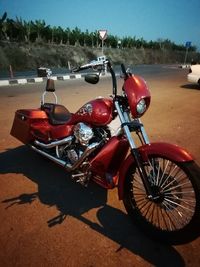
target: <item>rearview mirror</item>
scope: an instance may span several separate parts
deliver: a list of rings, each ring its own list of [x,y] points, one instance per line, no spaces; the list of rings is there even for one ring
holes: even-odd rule
[[[87,74],[85,77],[85,81],[89,83],[94,84],[98,83],[99,79],[99,75],[97,74],[91,73],[93,74]]]

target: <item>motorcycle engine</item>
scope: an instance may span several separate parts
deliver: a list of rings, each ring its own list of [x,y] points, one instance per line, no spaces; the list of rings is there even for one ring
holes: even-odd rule
[[[73,164],[78,161],[82,154],[83,154],[84,150],[88,145],[90,140],[93,138],[94,134],[92,128],[83,123],[79,123],[75,125],[74,129],[75,143],[71,148],[67,149],[66,154],[67,152],[67,156],[72,164]]]
[[[74,134],[76,138],[80,143],[81,145],[86,146],[88,145],[89,141],[93,138],[94,134],[92,128],[83,123],[78,123],[74,128]]]
[[[86,150],[88,151],[88,149],[93,143],[96,144],[103,145],[103,144],[107,139],[110,135],[110,131],[108,129],[104,128],[92,128],[88,125],[84,123],[80,122],[81,123],[77,123],[74,127],[74,133],[73,133],[75,138],[73,140],[70,144],[59,146],[56,147],[56,153],[57,157],[64,160],[69,161],[69,164],[74,164],[79,161]]]

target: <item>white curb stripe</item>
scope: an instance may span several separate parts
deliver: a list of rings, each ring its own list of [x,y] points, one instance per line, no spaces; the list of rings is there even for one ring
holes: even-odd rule
[[[4,80],[0,80],[0,86],[15,85],[19,84],[34,83],[42,82],[46,80],[48,78],[44,77],[38,77],[34,78],[30,78],[24,79],[26,78],[20,79],[16,79]],[[59,76],[51,76],[50,78],[54,80],[62,80],[77,79],[84,78],[86,74],[86,73],[82,74],[74,74]],[[106,73],[106,75],[104,74],[106,77],[107,75]]]

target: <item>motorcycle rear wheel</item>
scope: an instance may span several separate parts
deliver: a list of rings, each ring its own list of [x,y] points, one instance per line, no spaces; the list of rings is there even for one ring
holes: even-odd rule
[[[147,197],[140,175],[134,165],[128,171],[124,186],[124,195],[123,199],[124,205],[133,222],[145,231],[152,238],[172,244],[181,244],[189,242],[198,237],[200,232],[200,168],[193,162],[189,162],[177,163],[163,157],[151,156],[145,166],[148,178],[154,191],[159,198],[152,200]]]

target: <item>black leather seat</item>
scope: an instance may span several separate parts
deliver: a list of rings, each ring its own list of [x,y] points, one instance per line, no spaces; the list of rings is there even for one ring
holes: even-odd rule
[[[68,121],[69,121],[71,117],[71,113],[62,105],[50,103],[45,103],[41,105],[41,109],[45,111],[47,114],[49,118],[50,123],[54,125],[59,125],[64,124]]]

